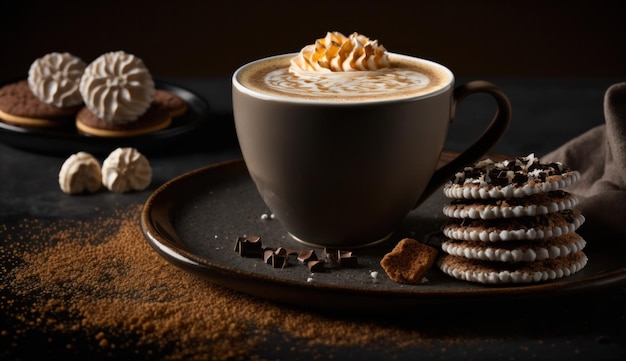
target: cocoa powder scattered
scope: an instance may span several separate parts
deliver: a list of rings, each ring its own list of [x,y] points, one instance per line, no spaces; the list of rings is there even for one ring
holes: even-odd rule
[[[263,359],[253,356],[262,349],[267,354],[281,354],[280,345],[292,348],[289,353],[314,355],[316,348],[325,350],[321,358],[331,358],[333,348],[357,345],[360,349],[388,347],[396,348],[430,342],[417,331],[384,323],[320,313],[285,306],[242,294],[217,286],[177,268],[163,259],[147,244],[141,231],[139,221],[141,205],[134,205],[109,214],[102,212],[93,220],[49,220],[23,219],[15,229],[0,225],[0,259],[9,268],[0,269],[1,312],[12,327],[1,326],[0,333],[1,342],[18,348],[23,336],[32,330],[43,333],[74,335],[64,340],[66,350],[81,349],[110,355],[133,354],[143,358],[174,359]]]

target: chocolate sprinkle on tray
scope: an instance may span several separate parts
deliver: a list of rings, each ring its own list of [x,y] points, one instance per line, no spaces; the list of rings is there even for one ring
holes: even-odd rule
[[[345,267],[355,267],[359,264],[358,263],[357,257],[353,255],[351,251],[339,251],[338,254],[338,258],[340,266]]]
[[[265,263],[275,268],[286,268],[289,264],[289,256],[295,255],[297,260],[308,268],[312,272],[318,272],[335,268],[352,268],[358,266],[358,258],[350,251],[324,248],[324,258],[329,261],[319,260],[315,251],[311,249],[299,250],[290,250],[283,247],[279,247],[275,249],[268,247],[263,248],[261,237],[257,236],[249,237],[237,237],[236,244],[234,249],[241,257],[252,258],[262,258]]]
[[[238,252],[240,256],[244,257],[253,258],[262,258],[264,254],[260,237],[238,237],[236,241],[235,248],[235,252]]]
[[[324,261],[318,260],[312,260],[306,263],[306,264],[310,272],[320,272],[325,271],[325,265]]]
[[[308,264],[311,261],[317,261],[318,259],[316,252],[312,249],[307,249],[309,250],[303,250],[298,253],[298,257],[297,258],[300,262],[304,264]]]

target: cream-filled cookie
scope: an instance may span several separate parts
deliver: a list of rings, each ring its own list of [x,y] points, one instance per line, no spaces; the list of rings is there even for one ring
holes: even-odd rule
[[[448,238],[440,242],[443,254],[438,260],[437,265],[444,273],[456,278],[472,282],[492,284],[541,282],[568,276],[584,268],[588,260],[584,251],[586,241],[576,232],[586,219],[577,208],[578,198],[564,189],[578,181],[581,173],[570,169],[558,162],[544,163],[532,154],[526,157],[520,157],[496,163],[486,158],[458,172],[450,182],[444,186],[444,193],[451,202],[442,208],[448,220],[442,227],[442,233]]]
[[[576,195],[563,191],[550,191],[552,192],[542,193],[526,197],[513,198],[489,199],[454,200],[448,205],[444,206],[443,213],[450,218],[458,218],[481,219],[485,220],[505,218],[510,218],[543,215],[577,207],[579,201]]]
[[[562,257],[582,250],[586,247],[586,242],[581,236],[574,232],[561,236],[538,240],[513,241],[501,242],[466,241],[450,239],[442,241],[442,250],[446,253],[457,256],[473,259],[489,261],[512,262],[531,262],[545,259]]]
[[[490,159],[485,159],[463,169],[456,173],[455,177],[444,186],[444,194],[450,199],[494,199],[524,197],[536,194],[559,190],[563,189],[577,182],[581,176],[578,171],[572,170],[557,162],[543,163],[532,154],[531,155],[501,162],[494,162]]]
[[[437,261],[438,267],[445,273],[457,279],[478,283],[493,284],[530,283],[553,280],[573,275],[585,267],[588,261],[587,256],[581,251],[563,257],[553,258],[532,262],[509,263],[505,262],[488,262],[457,256],[446,254],[442,255]]]
[[[454,239],[473,241],[484,241],[486,242],[541,239],[552,237],[556,237],[576,231],[584,222],[585,218],[578,209],[566,209],[559,212],[543,215],[490,220],[457,219],[453,219],[443,227],[444,236]]]

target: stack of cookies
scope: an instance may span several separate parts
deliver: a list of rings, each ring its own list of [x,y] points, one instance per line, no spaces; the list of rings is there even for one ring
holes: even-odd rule
[[[584,222],[585,218],[576,207],[579,199],[563,189],[578,181],[580,173],[565,167],[560,163],[543,163],[532,154],[528,156],[496,163],[489,159],[484,159],[457,173],[455,178],[444,186],[444,194],[452,201],[444,207],[443,213],[450,219],[443,227],[442,255],[437,261],[438,268],[450,276],[467,281],[488,284],[512,284],[538,282],[556,279],[574,274],[586,266],[587,258],[583,250],[587,242],[575,232]]]

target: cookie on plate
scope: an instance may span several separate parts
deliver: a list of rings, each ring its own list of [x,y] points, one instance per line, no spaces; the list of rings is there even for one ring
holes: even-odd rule
[[[447,237],[441,244],[443,254],[437,261],[437,265],[444,273],[459,279],[473,282],[495,284],[540,282],[568,276],[584,268],[587,263],[587,257],[583,251],[587,242],[576,232],[586,219],[577,208],[579,198],[563,189],[579,180],[579,172],[564,167],[561,163],[543,163],[532,154],[526,157],[518,157],[513,160],[496,163],[488,159],[477,162],[474,166],[466,167],[444,186],[444,193],[450,200],[450,204],[444,205],[443,213],[449,218],[442,228],[442,233]]]
[[[534,154],[500,162],[495,162],[488,158],[480,161],[457,172],[454,179],[444,186],[444,194],[450,199],[496,199],[525,197],[530,195],[563,189],[577,182],[581,176],[578,171],[569,169],[559,162],[543,163]]]
[[[478,260],[507,262],[511,263],[518,262],[532,262],[538,260],[553,258],[557,258],[581,251],[585,248],[586,242],[581,236],[574,232],[561,236],[548,238],[541,240],[531,240],[499,242],[467,241],[453,239],[449,239],[442,241],[442,251],[448,254]]]
[[[169,127],[172,119],[168,111],[157,106],[153,105],[134,121],[126,123],[120,124],[104,120],[98,117],[87,108],[83,107],[76,116],[75,126],[81,134],[102,137],[128,137],[141,135],[155,132]]]
[[[561,190],[557,190],[525,197],[514,198],[490,199],[458,199],[452,200],[450,204],[445,206],[443,211],[446,216],[453,218],[485,219],[486,220],[493,219],[543,215],[573,208],[578,205],[579,200],[575,195]]]
[[[579,210],[575,209],[565,209],[561,211],[544,215],[506,218],[486,220],[479,220],[463,218],[461,219],[453,219],[443,227],[443,233],[448,237],[455,239],[474,241],[487,241],[491,242],[500,241],[544,239],[545,238],[560,236],[575,231],[584,223],[585,219]]]
[[[445,273],[455,278],[467,281],[486,284],[508,284],[531,283],[553,280],[572,275],[585,267],[588,261],[587,256],[581,251],[562,257],[552,258],[531,262],[519,262],[515,263],[482,261],[448,254],[445,254],[438,259],[438,266]]]
[[[169,111],[154,103],[155,86],[151,75],[141,59],[133,55],[120,51],[103,54],[87,66],[81,79],[79,87],[85,106],[76,117],[75,125],[80,133],[101,137],[120,137],[135,136],[150,133],[167,128],[171,123],[171,115]]]
[[[172,118],[178,117],[186,113],[188,106],[186,101],[181,97],[171,92],[164,90],[160,89],[156,89],[153,96],[153,103],[169,112]]]
[[[21,127],[36,128],[47,128],[64,126],[70,124],[82,105],[60,108],[43,102],[36,97],[31,91],[26,80],[16,82],[6,85],[0,89],[0,119],[5,123]]]
[[[58,53],[54,52],[37,59],[31,65],[27,79],[8,84],[0,89],[0,119],[6,123],[18,126],[42,128],[62,126],[68,124],[82,106],[82,98],[79,91],[79,82],[86,65],[81,59],[68,53]]]

